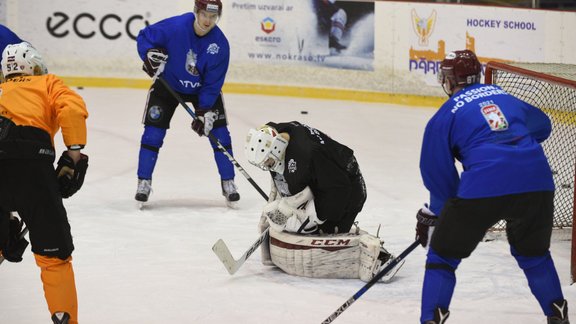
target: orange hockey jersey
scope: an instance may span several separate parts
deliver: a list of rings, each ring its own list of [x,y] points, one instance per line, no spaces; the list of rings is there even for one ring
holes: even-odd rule
[[[61,79],[52,74],[36,76],[22,76],[11,78],[0,84],[0,116],[11,119],[17,126],[32,126],[43,130],[50,134],[53,145],[54,136],[61,127],[64,142],[66,146],[77,145],[85,145],[87,138],[86,120],[88,114],[84,100],[74,91],[65,85]]]

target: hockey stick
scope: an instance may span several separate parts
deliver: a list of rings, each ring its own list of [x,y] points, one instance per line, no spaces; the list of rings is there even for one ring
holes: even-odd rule
[[[211,142],[216,144],[218,148],[229,160],[243,175],[262,196],[264,199],[268,200],[268,196],[266,194],[256,183],[237,161],[226,149],[215,136],[211,132],[207,136]],[[171,94],[186,110],[194,120],[197,120],[198,118],[192,110],[181,97],[178,93],[177,94],[162,76],[156,76],[156,79],[160,81],[162,84]]]
[[[28,232],[29,231],[27,227],[24,227],[20,233],[19,235],[19,239],[25,238],[24,237]],[[4,257],[0,255],[0,266],[5,260],[5,258]]]
[[[226,268],[230,275],[233,275],[244,263],[251,254],[268,238],[269,234],[269,228],[267,228],[245,253],[237,260],[234,259],[228,248],[222,239],[220,239],[213,245],[212,249]]]
[[[421,243],[417,240],[414,242],[396,258],[390,262],[390,264],[383,269],[350,298],[341,306],[327,318],[321,324],[326,324],[331,323],[340,315],[351,305],[358,299],[372,286],[397,265],[410,253]]]

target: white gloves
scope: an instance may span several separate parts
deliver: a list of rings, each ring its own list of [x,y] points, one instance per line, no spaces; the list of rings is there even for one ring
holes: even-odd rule
[[[271,227],[278,231],[283,231],[298,233],[311,233],[315,231],[320,224],[324,223],[324,221],[319,220],[316,214],[313,196],[308,186],[303,191],[293,196],[281,198],[270,203],[265,206],[263,213],[268,219]]]
[[[199,117],[204,119],[202,121],[204,124],[204,136],[208,136],[213,127],[214,123],[219,115],[215,112],[213,111],[209,111],[205,113],[203,117]]]
[[[193,120],[192,125],[192,129],[200,136],[205,135],[203,136],[208,136],[214,125],[214,123],[218,118],[218,110],[205,110],[199,109],[196,110],[197,118]]]

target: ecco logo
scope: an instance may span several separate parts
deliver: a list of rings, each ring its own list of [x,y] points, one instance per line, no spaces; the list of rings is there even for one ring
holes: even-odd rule
[[[128,37],[135,40],[139,31],[150,23],[141,15],[133,15],[128,18],[124,22],[123,18],[115,14],[108,14],[99,19],[89,13],[80,13],[75,17],[71,17],[65,13],[61,12],[56,12],[46,20],[46,26],[49,33],[56,38],[64,38],[70,34],[70,28],[79,38],[88,39],[93,37],[98,33],[107,39],[112,40],[119,39],[122,35],[122,28]]]

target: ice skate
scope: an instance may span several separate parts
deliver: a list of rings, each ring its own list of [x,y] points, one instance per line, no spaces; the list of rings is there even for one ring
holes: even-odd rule
[[[341,51],[347,49],[347,46],[343,45],[335,36],[330,36],[329,39],[329,46],[330,54],[333,55],[337,55],[341,53]]]
[[[230,180],[222,180],[221,183],[222,191],[222,195],[226,198],[226,202],[229,207],[231,208],[235,208],[237,207],[237,203],[240,199],[240,196],[238,192],[237,193],[237,188],[235,184],[233,179],[228,179]]]
[[[380,261],[380,266],[376,268],[378,272],[382,270],[390,264],[392,260],[396,257],[390,253],[382,247],[378,258]],[[382,282],[386,283],[392,280],[392,279],[404,264],[406,260],[402,260],[394,267],[385,274],[381,279]]]
[[[145,202],[147,202],[152,190],[151,185],[151,180],[149,179],[138,179],[138,184],[137,191],[135,196],[135,200],[138,201],[140,210],[142,208]]]
[[[430,321],[426,321],[425,324],[443,324],[449,316],[450,312],[449,311],[445,309],[437,308],[434,313],[434,320]]]
[[[70,316],[68,313],[64,312],[57,312],[53,314],[51,318],[54,324],[68,324],[70,320]]]
[[[550,324],[568,324],[570,323],[568,317],[568,310],[567,301],[565,300],[560,300],[553,303],[552,302],[552,307],[554,314],[554,315],[547,318],[547,323]]]

